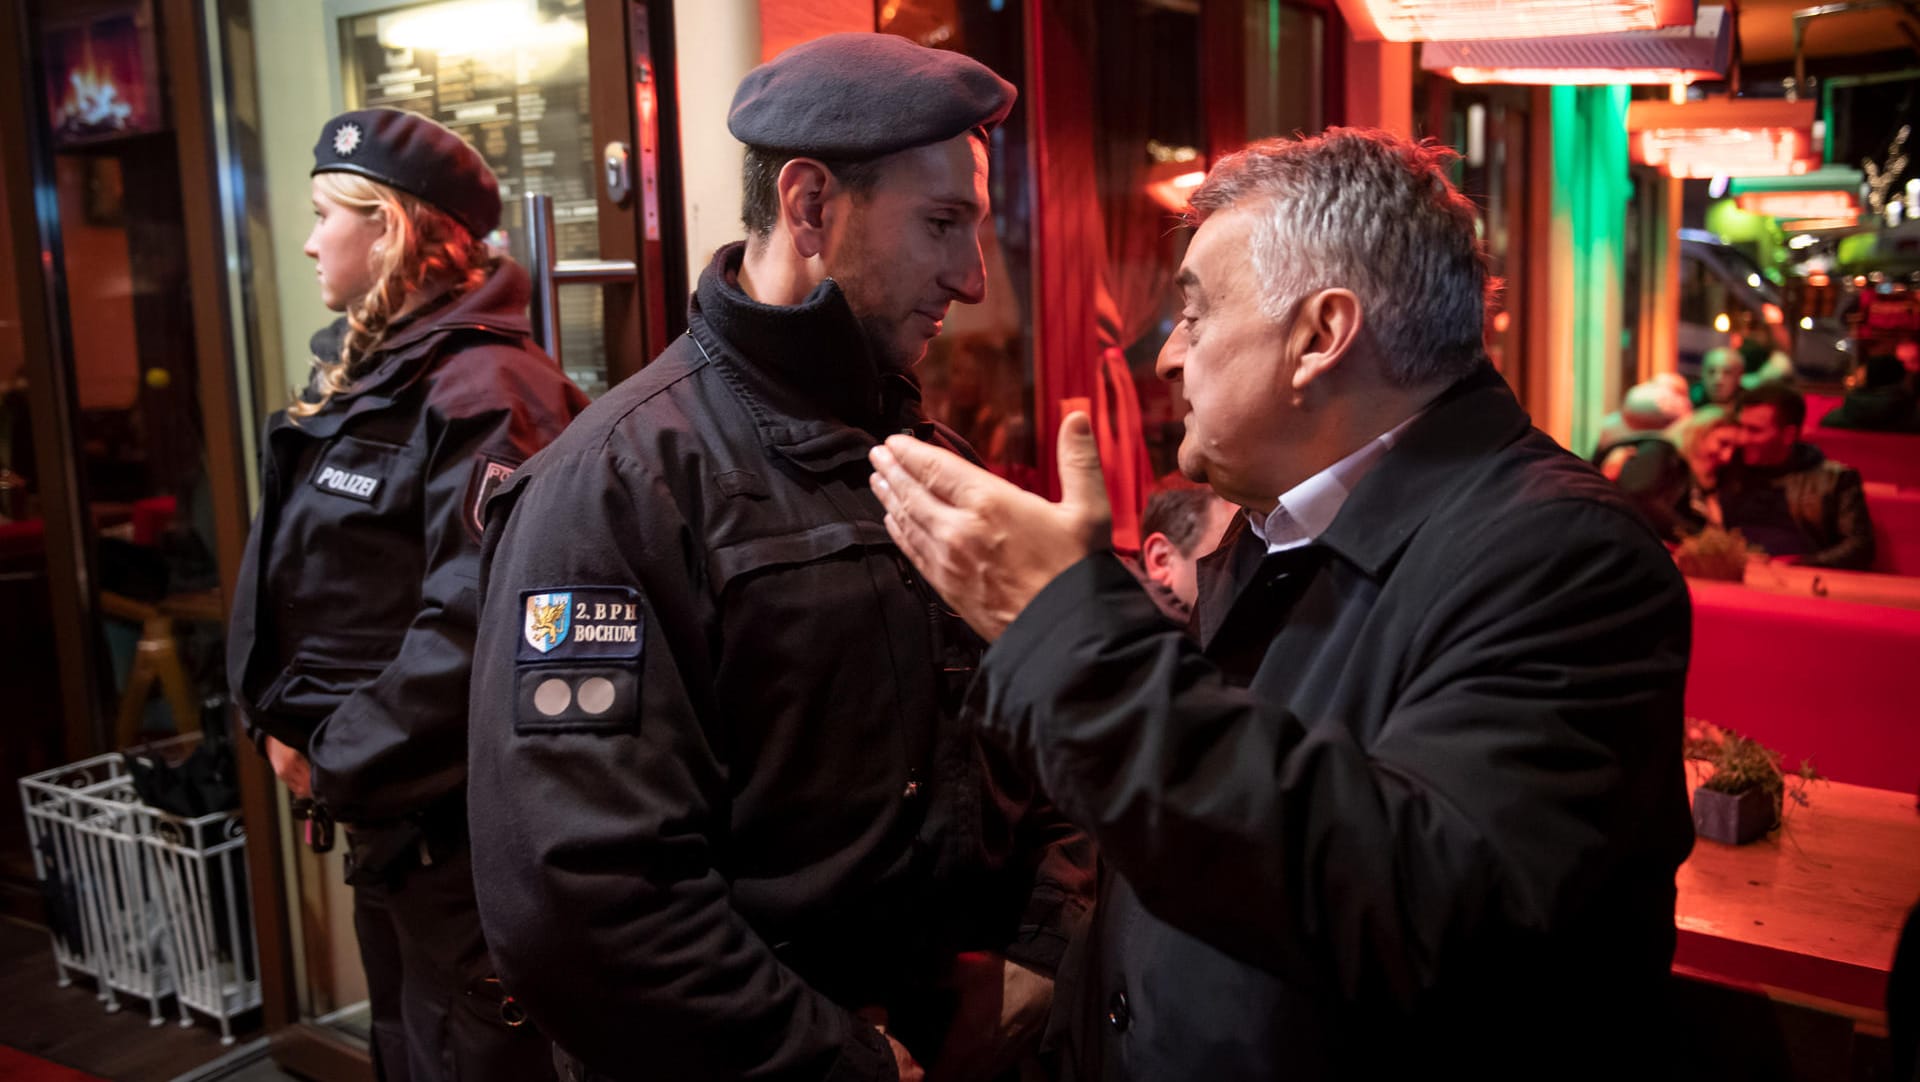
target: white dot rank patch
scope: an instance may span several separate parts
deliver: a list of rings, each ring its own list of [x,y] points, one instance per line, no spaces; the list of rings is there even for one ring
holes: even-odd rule
[[[599,666],[524,666],[516,674],[515,732],[519,734],[552,733],[620,733],[633,731],[639,715],[639,676],[633,669]]]
[[[523,591],[521,607],[516,614],[521,622],[516,655],[517,663],[635,660],[642,656],[644,644],[644,615],[638,590],[623,586],[572,586]]]

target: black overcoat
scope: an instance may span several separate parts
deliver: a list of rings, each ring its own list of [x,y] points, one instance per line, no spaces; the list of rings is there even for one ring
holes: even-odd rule
[[[1092,833],[1103,857],[1103,888],[1088,940],[1064,966],[1061,1007],[1077,1078],[1152,1080],[1488,1077],[1644,1076],[1674,942],[1675,873],[1692,841],[1681,754],[1690,611],[1687,590],[1659,541],[1598,475],[1534,429],[1502,381],[1489,367],[1448,391],[1362,479],[1327,532],[1307,549],[1270,556],[1242,520],[1202,566],[1195,639],[1165,626],[1152,603],[1111,555],[1091,556],[1052,582],[986,655],[974,701],[984,728],[1033,767],[1061,809]]]

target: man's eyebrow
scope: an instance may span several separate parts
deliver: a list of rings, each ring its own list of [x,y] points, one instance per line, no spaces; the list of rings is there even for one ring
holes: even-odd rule
[[[1190,269],[1184,267],[1175,275],[1174,284],[1184,295],[1194,298],[1204,297],[1204,293],[1198,275]]]
[[[954,209],[975,217],[981,216],[984,212],[982,204],[972,197],[953,194],[933,195],[928,197],[928,203],[935,209]]]

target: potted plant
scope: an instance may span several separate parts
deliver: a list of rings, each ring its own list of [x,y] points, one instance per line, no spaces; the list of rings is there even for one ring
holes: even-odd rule
[[[1781,768],[1781,755],[1757,741],[1730,730],[1721,730],[1709,724],[1690,721],[1686,757],[1707,763],[1713,771],[1694,792],[1692,813],[1698,836],[1732,845],[1746,844],[1769,833],[1783,823],[1784,801],[1789,798],[1803,807],[1810,802],[1805,790],[1811,781],[1822,780],[1810,761],[1803,761],[1799,769],[1790,775]]]

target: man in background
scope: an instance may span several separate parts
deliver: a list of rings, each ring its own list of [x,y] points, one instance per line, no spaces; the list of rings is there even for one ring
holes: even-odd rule
[[[1141,541],[1138,574],[1156,603],[1170,620],[1184,627],[1190,618],[1197,593],[1196,568],[1200,559],[1215,550],[1231,519],[1234,508],[1205,487],[1183,487],[1159,491],[1150,498],[1141,521]]]
[[[1691,389],[1691,404],[1696,407],[1712,404],[1730,408],[1740,392],[1745,368],[1745,360],[1741,351],[1730,346],[1721,346],[1708,350],[1701,360],[1698,382]]]
[[[1807,413],[1803,396],[1785,385],[1769,382],[1744,393],[1738,401],[1736,420],[1740,433],[1740,457],[1727,479],[1720,497],[1725,523],[1778,562],[1865,571],[1873,565],[1876,543],[1859,471],[1827,458],[1817,446],[1799,440]]]

